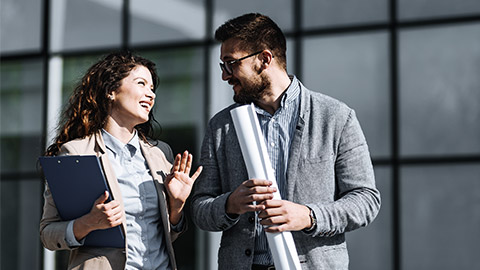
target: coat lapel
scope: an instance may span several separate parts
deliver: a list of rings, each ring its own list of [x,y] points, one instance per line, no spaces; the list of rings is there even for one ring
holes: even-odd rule
[[[288,161],[287,170],[287,200],[294,201],[293,197],[296,181],[298,181],[297,177],[297,170],[301,155],[301,153],[304,137],[304,130],[307,129],[308,131],[308,124],[307,119],[309,119],[310,113],[309,107],[310,103],[309,95],[304,86],[300,82],[300,89],[301,87],[300,95],[301,99],[300,102],[299,117],[290,148],[290,153]]]
[[[163,225],[165,241],[171,259],[172,269],[176,269],[176,263],[174,259],[174,253],[170,231],[170,226],[167,201],[166,188],[165,190],[164,180],[167,174],[169,173],[172,166],[167,160],[163,153],[158,148],[158,155],[151,154],[153,150],[151,146],[140,140],[140,147],[154,181],[154,182],[158,196],[159,206],[160,213]]]
[[[106,153],[106,147],[100,132],[95,134],[96,147],[95,151],[100,159],[101,164],[106,176],[106,180],[112,194],[111,195],[112,198],[120,202],[122,209],[125,209],[123,200],[119,185],[115,174],[113,170],[110,165],[110,163],[108,159],[108,155]],[[126,235],[126,218],[124,215],[123,219],[122,226],[125,237]]]

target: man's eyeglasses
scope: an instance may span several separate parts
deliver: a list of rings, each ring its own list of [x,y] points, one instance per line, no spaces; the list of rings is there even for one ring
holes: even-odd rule
[[[219,63],[222,70],[228,74],[229,75],[231,75],[233,72],[232,67],[234,64],[239,62],[243,60],[261,53],[264,50],[262,50],[238,59],[228,61],[221,63]]]

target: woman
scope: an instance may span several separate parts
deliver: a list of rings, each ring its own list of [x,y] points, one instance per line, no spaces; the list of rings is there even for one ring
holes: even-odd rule
[[[152,110],[158,78],[155,71],[155,65],[151,61],[127,52],[120,52],[110,54],[91,67],[75,90],[65,113],[54,143],[48,147],[46,155],[95,155],[99,157],[114,200],[105,202],[110,195],[107,191],[97,199],[88,214],[71,221],[64,221],[60,219],[54,202],[47,186],[44,196],[45,201],[40,227],[41,240],[45,248],[52,250],[66,249],[71,250],[68,269],[176,269],[172,243],[186,227],[183,215],[183,208],[195,180],[201,172],[201,167],[190,177],[192,155],[186,151],[176,156],[173,166],[167,159],[166,155],[173,159],[170,147],[161,141],[158,147],[149,143],[148,139],[153,131],[152,124],[153,119]],[[125,248],[89,247],[83,245],[83,240],[88,233],[94,230],[110,228],[121,225],[126,238]]]

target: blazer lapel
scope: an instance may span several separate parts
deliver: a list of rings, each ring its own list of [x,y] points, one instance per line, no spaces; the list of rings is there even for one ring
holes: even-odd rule
[[[158,153],[161,155],[153,155],[151,147],[144,142],[140,140],[140,146],[143,154],[151,173],[156,189],[158,196],[159,204],[159,208],[163,226],[164,232],[165,241],[170,258],[172,269],[176,269],[176,264],[170,231],[169,215],[167,210],[168,208],[166,197],[166,192],[164,184],[164,179],[169,172],[172,165],[168,162],[162,152],[158,148]]]
[[[100,160],[101,164],[106,176],[106,180],[112,194],[110,194],[112,198],[118,201],[121,205],[122,209],[125,209],[122,196],[118,182],[114,172],[110,165],[110,163],[108,159],[108,155],[106,153],[106,147],[102,137],[100,133],[95,134],[96,146],[95,152],[96,152]],[[126,218],[124,215],[123,219],[122,226],[125,237],[126,235]]]
[[[310,102],[309,95],[304,86],[300,82],[300,95],[301,99],[300,102],[299,117],[290,148],[290,152],[287,167],[287,199],[291,201],[295,201],[293,197],[296,181],[298,181],[297,177],[297,170],[301,155],[301,153],[304,137],[304,130],[307,128],[308,131],[308,124],[307,119],[309,119],[310,112],[309,110]]]

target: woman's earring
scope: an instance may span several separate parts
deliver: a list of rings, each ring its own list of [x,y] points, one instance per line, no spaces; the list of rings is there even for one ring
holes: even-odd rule
[[[108,97],[112,102],[114,99],[113,95],[108,95]]]

